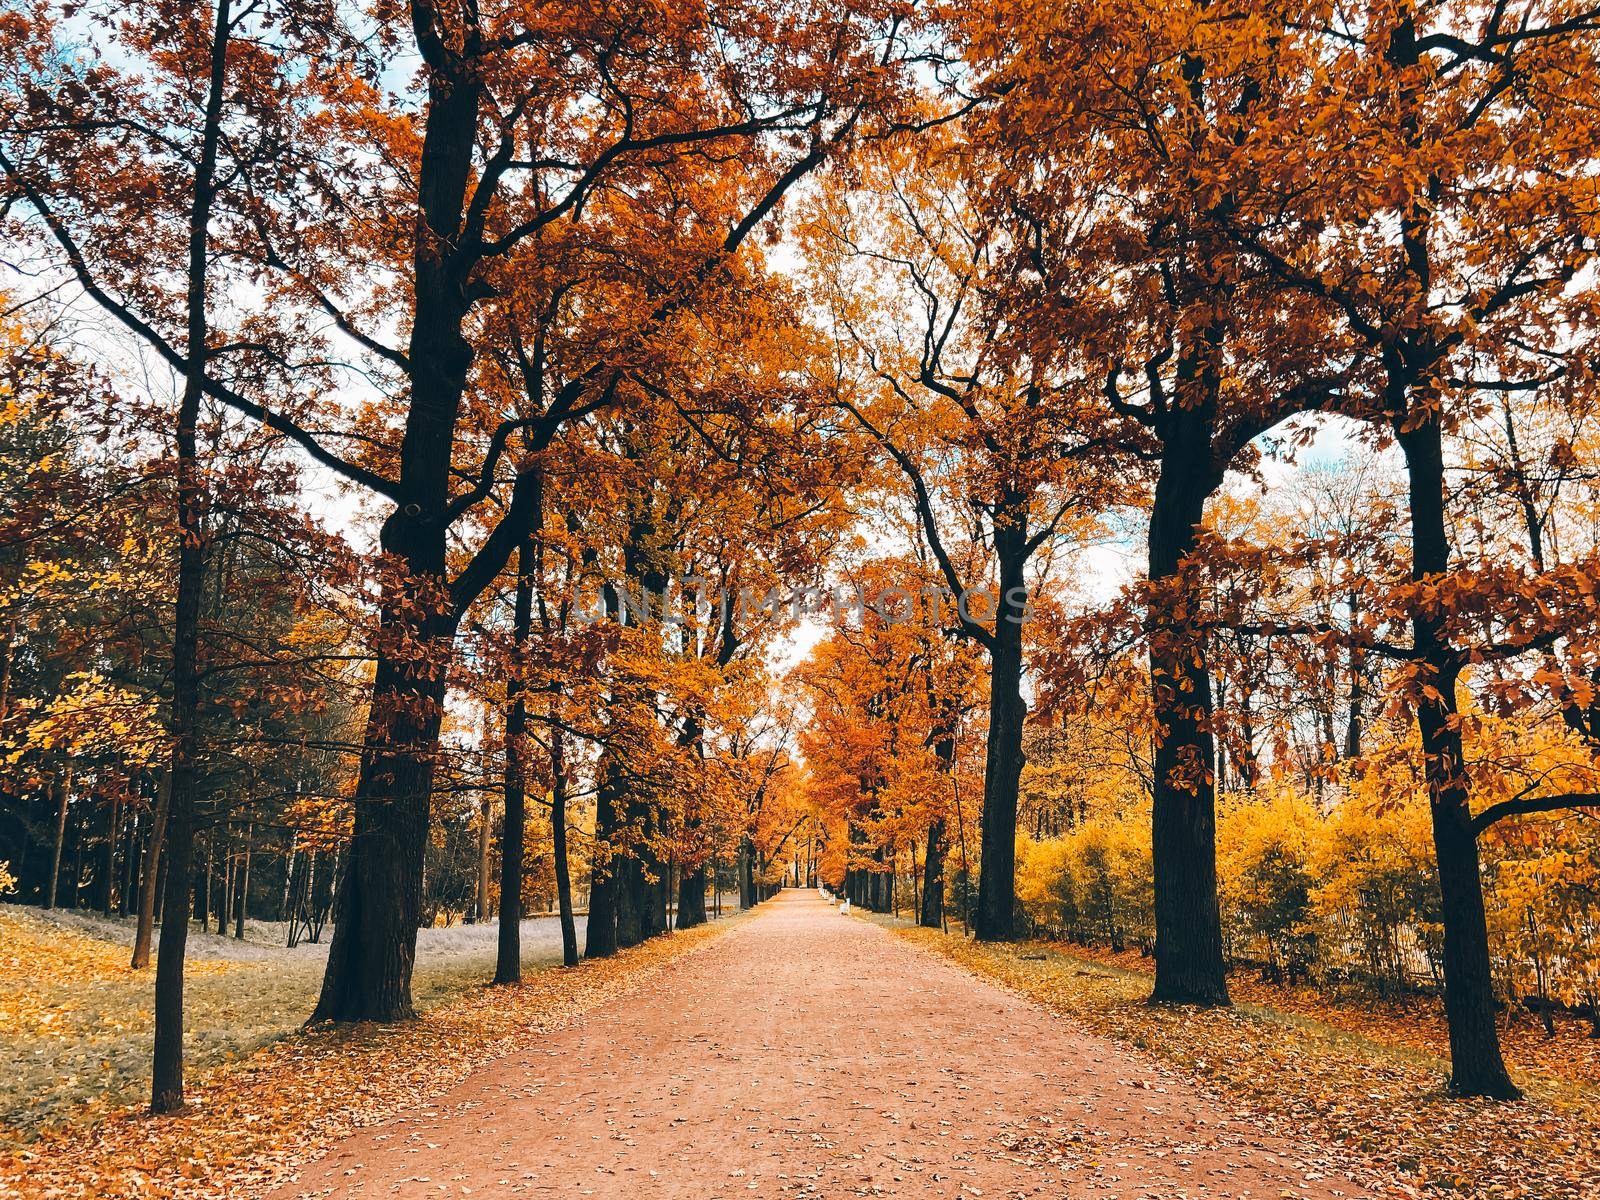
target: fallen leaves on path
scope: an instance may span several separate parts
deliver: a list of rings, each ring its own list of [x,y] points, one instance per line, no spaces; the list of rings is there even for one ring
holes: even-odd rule
[[[279,1041],[237,1065],[208,1071],[190,1086],[191,1104],[185,1112],[159,1119],[128,1109],[97,1123],[49,1131],[24,1146],[0,1150],[0,1195],[28,1200],[150,1200],[178,1196],[191,1200],[248,1195],[265,1189],[354,1128],[378,1122],[443,1092],[478,1065],[538,1044],[542,1036],[645,981],[670,962],[701,947],[737,922],[724,921],[653,940],[608,959],[537,972],[521,985],[482,989],[404,1024],[311,1029]]]
[[[1186,1072],[1274,1132],[1329,1141],[1384,1165],[1383,1193],[1396,1196],[1457,1196],[1496,1200],[1590,1200],[1600,1192],[1600,1095],[1541,1079],[1525,1079],[1530,1099],[1516,1104],[1451,1099],[1443,1091],[1446,1063],[1407,1046],[1390,1044],[1293,1013],[1247,1002],[1231,1009],[1149,1007],[1150,976],[1051,948],[986,945],[929,930],[901,927],[896,932],[926,949],[945,955],[967,969],[1061,1013],[1084,1027]]]

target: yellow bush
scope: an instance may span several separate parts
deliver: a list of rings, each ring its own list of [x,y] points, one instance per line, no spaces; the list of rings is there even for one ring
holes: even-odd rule
[[[1153,942],[1152,875],[1148,817],[1127,813],[1093,815],[1060,837],[1038,841],[1023,836],[1018,843],[1018,901],[1032,926],[1083,940],[1102,941],[1118,949],[1130,943],[1147,947]]]
[[[1216,841],[1219,893],[1226,937],[1232,957],[1247,957],[1262,962],[1274,974],[1300,975],[1309,971],[1315,959],[1318,940],[1310,894],[1316,882],[1312,872],[1312,853],[1323,834],[1323,819],[1308,796],[1279,781],[1256,792],[1227,796],[1219,806]]]
[[[1440,979],[1442,935],[1429,806],[1411,733],[1376,740],[1367,754],[1335,772],[1325,809],[1296,776],[1269,777],[1256,791],[1225,795],[1219,800],[1216,839],[1219,897],[1229,957],[1260,964],[1269,975],[1351,979],[1386,992]],[[1480,839],[1491,946],[1502,992],[1510,1000],[1539,997],[1600,1012],[1600,825],[1585,813],[1522,814],[1490,826]],[[1032,927],[1088,943],[1149,946],[1153,941],[1148,800],[1097,792],[1088,813],[1056,838],[1018,840],[1018,902]],[[1600,791],[1593,752],[1557,724],[1523,725],[1469,710],[1464,728],[1477,808],[1535,791]]]

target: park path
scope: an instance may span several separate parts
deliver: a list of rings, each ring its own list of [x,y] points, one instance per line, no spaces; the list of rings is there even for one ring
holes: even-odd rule
[[[540,1051],[512,1055],[480,1071],[420,1112],[349,1136],[272,1197],[398,1198],[595,1196],[645,1200],[717,1197],[1066,1197],[1101,1200],[1368,1196],[1339,1175],[1336,1155],[1266,1135],[1240,1110],[1019,998],[986,983],[866,922],[841,916],[812,892],[789,890],[700,952],[676,961],[639,988],[552,1035]]]

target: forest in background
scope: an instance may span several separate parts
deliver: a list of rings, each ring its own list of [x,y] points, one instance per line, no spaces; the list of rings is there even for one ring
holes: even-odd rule
[[[495,983],[522,977],[521,917],[553,910],[569,965],[705,922],[727,889],[744,909],[787,881],[998,943],[1045,936],[1149,955],[1157,1002],[1226,1006],[1230,964],[1285,983],[1442,997],[1456,1093],[1515,1097],[1499,1044],[1508,1021],[1600,1021],[1600,510],[1594,357],[1600,217],[1592,107],[1600,88],[1600,15],[1579,4],[1102,4],[564,5],[299,0],[38,4],[0,14],[0,204],[7,263],[0,321],[0,882],[15,902],[127,916],[135,969],[154,968],[152,1109],[183,1105],[183,979],[190,924],[234,932],[265,918],[330,945],[313,1023],[408,1019],[419,928],[496,920]]]

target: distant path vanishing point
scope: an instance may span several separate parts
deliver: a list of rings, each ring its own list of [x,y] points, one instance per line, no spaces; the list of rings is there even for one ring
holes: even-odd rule
[[[425,1197],[580,1196],[635,1198],[910,1196],[915,1197],[1069,1197],[1090,1200],[1365,1197],[1370,1194],[1338,1174],[1338,1152],[1267,1136],[1242,1112],[1039,1007],[974,978],[863,920],[842,916],[813,892],[789,890],[706,949],[672,964],[648,983],[550,1036],[542,1050],[512,1055],[477,1072],[423,1110],[349,1136],[271,1196],[420,1200]]]

